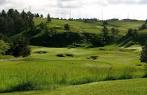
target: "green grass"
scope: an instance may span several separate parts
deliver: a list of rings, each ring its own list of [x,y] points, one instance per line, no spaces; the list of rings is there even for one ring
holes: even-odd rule
[[[108,47],[98,48],[88,48],[90,49],[84,48],[56,48],[36,47],[32,47],[32,54],[30,57],[22,59],[22,58],[15,60],[6,59],[4,60],[0,60],[0,92],[6,92],[36,90],[42,90],[47,89],[51,90],[62,87],[66,86],[75,85],[85,84],[88,83],[101,81],[116,80],[124,79],[141,78],[145,76],[144,65],[140,63],[139,58],[139,50],[137,49],[129,49],[121,48],[114,46],[106,46]],[[63,55],[71,54],[74,56],[72,57],[67,56],[63,57],[59,57],[55,56],[58,54],[65,54]],[[87,58],[91,56],[98,56],[98,60],[92,60]],[[44,54],[39,54],[35,52],[37,51],[44,51],[48,52]]]
[[[114,81],[100,82],[87,84],[74,86],[65,87],[56,89],[57,90],[50,91],[46,90],[42,91],[37,91],[23,92],[7,93],[0,94],[1,95],[146,95],[147,93],[147,79],[135,79],[131,80],[124,80]]]
[[[58,31],[59,32],[63,32],[64,30],[64,24],[68,23],[70,25],[71,29],[71,31],[76,32],[83,32],[96,33],[100,33],[102,28],[102,22],[98,21],[98,22],[91,23],[87,23],[80,21],[74,21],[64,20],[52,19],[52,22],[50,23],[48,23],[48,27],[51,28],[52,28]],[[141,21],[125,21],[122,20],[118,21],[109,21],[108,24],[108,28],[111,29],[113,27],[119,29],[121,35],[123,35],[127,32],[129,28],[136,29],[137,29],[145,22]],[[42,22],[46,22],[46,19],[43,19],[38,18],[34,19],[36,25],[37,25]]]

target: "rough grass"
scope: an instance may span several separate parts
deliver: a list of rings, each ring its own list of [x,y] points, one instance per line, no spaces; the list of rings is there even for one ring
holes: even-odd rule
[[[64,86],[75,85],[79,85],[93,82],[102,81],[114,80],[125,79],[139,78],[144,77],[145,73],[144,69],[144,65],[139,65],[141,64],[139,60],[139,52],[137,49],[136,51],[132,50],[127,50],[125,49],[120,51],[120,47],[109,46],[107,47],[102,48],[104,49],[95,48],[91,49],[77,48],[73,48],[69,49],[65,48],[53,48],[37,47],[33,47],[32,50],[32,55],[28,58],[11,61],[11,60],[0,61],[0,92],[7,92],[31,90],[54,89]],[[73,57],[59,57],[55,56],[58,54],[71,54],[75,56]],[[86,58],[90,56],[98,56],[98,60],[91,60]],[[35,51],[45,51],[49,53],[41,54],[36,54]]]
[[[23,92],[7,93],[3,94],[5,93],[0,94],[1,95],[147,95],[147,79],[134,79],[132,80],[127,80],[111,81],[107,81],[87,84],[74,86],[65,87],[56,89],[57,90],[50,91],[46,90],[42,91],[37,91]]]

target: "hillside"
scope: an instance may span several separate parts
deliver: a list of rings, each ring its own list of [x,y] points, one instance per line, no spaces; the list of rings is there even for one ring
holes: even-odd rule
[[[37,15],[30,12],[24,12],[24,11],[20,13],[16,10],[11,9],[7,12],[3,11],[0,16],[0,20],[4,22],[0,22],[0,80],[0,95],[44,95],[95,95],[99,94],[104,95],[145,95],[147,94],[146,90],[147,66],[145,63],[147,58],[147,45],[143,49],[141,45],[145,45],[147,41],[147,21],[131,20],[114,20],[100,21],[96,19],[72,19],[68,20],[64,19],[51,19],[49,15],[47,19],[42,17],[38,17]]]
[[[95,82],[125,79],[131,79],[142,78],[146,77],[146,71],[145,65],[140,62],[139,59],[139,55],[140,49],[136,47],[125,48],[121,48],[116,46],[110,46],[98,48],[88,48],[90,49],[82,48],[54,48],[40,47],[32,46],[32,51],[31,56],[24,58],[3,57],[0,61],[0,71],[1,75],[0,80],[0,93],[5,94],[3,93],[11,92],[37,90],[49,90],[53,91],[59,88],[73,86],[74,87],[76,87],[72,85],[80,85]],[[102,84],[107,84],[107,82],[102,82]],[[132,84],[129,85],[127,81],[126,85],[127,84],[132,87]],[[85,86],[88,88],[89,84]],[[145,85],[141,85],[137,84],[140,86],[144,86]],[[83,90],[81,93],[85,93]],[[83,86],[79,86],[83,88],[84,90]],[[71,87],[71,91],[73,90]],[[113,84],[110,83],[112,86]],[[124,84],[119,84],[122,85]],[[124,89],[126,88],[121,88]],[[147,92],[142,92],[145,93]]]
[[[88,22],[80,21],[76,20],[78,21],[62,20],[56,19],[52,19],[52,20],[49,24],[48,22],[48,27],[51,28],[55,29],[59,32],[63,32],[64,30],[64,24],[68,23],[71,27],[71,31],[76,32],[81,32],[96,33],[100,33],[102,28],[102,23],[101,21],[93,22]],[[115,28],[119,29],[120,33],[120,34],[124,34],[127,33],[128,29],[130,28],[134,29],[138,29],[144,22],[145,21],[129,21],[120,20],[116,21],[108,21],[108,28],[111,29],[112,27]],[[46,19],[36,18],[33,20],[35,21],[35,25],[37,25],[41,23],[42,22],[47,22],[47,20]]]

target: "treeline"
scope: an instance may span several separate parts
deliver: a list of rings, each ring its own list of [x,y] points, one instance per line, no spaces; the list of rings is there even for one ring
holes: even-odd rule
[[[51,29],[47,27],[47,23],[42,23],[37,26],[35,34],[32,39],[31,37],[30,43],[33,45],[45,46],[52,47],[69,47],[67,46],[74,47],[98,47],[102,46],[116,42],[120,38],[119,31],[118,29],[114,28],[108,29],[108,23],[105,21],[104,20],[102,25],[103,27],[100,34],[96,33],[97,34],[93,33],[79,32],[72,32],[69,24],[66,24],[62,27],[64,27],[64,32],[56,32],[56,30],[55,29]],[[47,22],[50,23],[50,21]]]
[[[34,16],[35,15],[30,12],[28,12],[22,11],[21,13],[16,10],[12,9],[9,9],[7,12],[4,10],[3,9],[1,13],[0,11],[0,40],[1,44],[0,49],[1,50],[0,54],[3,54],[12,55],[16,57],[22,56],[24,57],[29,55],[30,53],[30,48],[28,47],[29,39],[22,35],[17,37],[12,37],[14,36],[21,33],[25,32],[29,32],[30,31],[35,30],[34,22],[33,20]]]
[[[71,31],[71,27],[67,22],[64,26],[63,24],[64,30],[64,32],[57,32],[56,29],[50,28],[48,27],[48,23],[52,23],[52,19],[49,14],[47,15],[46,22],[41,22],[39,25],[35,26],[34,23],[34,18],[38,17],[43,18],[43,15],[38,14],[34,14],[30,12],[24,12],[26,11],[18,12],[18,11],[13,9],[9,9],[7,12],[3,10],[0,13],[0,54],[12,55],[16,57],[22,56],[23,57],[30,55],[31,49],[30,51],[29,45],[35,45],[53,47],[98,47],[114,43],[117,43],[122,42],[127,43],[128,39],[135,43],[141,43],[143,44],[145,42],[146,36],[145,37],[137,32],[143,29],[147,29],[147,21],[138,29],[129,29],[127,34],[122,37],[122,35],[119,35],[119,29],[115,28],[114,27],[110,28],[109,21],[116,21],[119,19],[113,19],[105,21],[101,21],[101,24],[102,28],[100,33],[93,34],[95,33],[75,32]],[[80,20],[85,22],[86,23],[90,23],[95,22],[98,20],[94,18],[95,19],[77,19]],[[74,19],[68,19],[71,20],[76,20]]]
[[[145,46],[143,45],[147,45],[147,33],[145,32],[140,32],[143,31],[146,29],[147,29],[147,20],[139,27],[134,29],[132,28],[128,29],[128,32],[125,34],[127,35],[125,35],[121,38],[120,39],[118,42],[123,42],[122,45],[127,44],[125,43],[129,43],[127,45],[127,47],[135,44],[139,44]]]
[[[27,12],[27,13],[24,11],[23,10],[20,14],[17,10],[11,9],[10,9],[6,12],[7,11],[3,10],[2,11],[0,14],[0,34],[5,34],[3,35],[11,36],[15,34],[17,34],[24,31],[30,31],[28,30],[33,29],[34,25],[34,24],[33,20],[34,16],[31,12]]]

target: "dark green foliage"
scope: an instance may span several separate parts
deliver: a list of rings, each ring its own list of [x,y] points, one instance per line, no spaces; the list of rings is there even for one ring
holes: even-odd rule
[[[117,36],[119,32],[119,30],[115,28],[111,28],[111,32],[113,36]]]
[[[104,24],[101,32],[101,40],[104,46],[105,45],[111,43],[111,38],[109,34],[109,30],[106,25],[107,25],[107,22],[102,23]]]
[[[147,63],[147,45],[145,45],[142,49],[141,56],[140,57],[140,61],[143,62]]]
[[[64,54],[68,57],[74,57],[74,55],[72,54]]]
[[[4,91],[0,91],[2,93],[10,92],[21,91],[25,91],[36,90],[36,88],[34,84],[30,81],[25,81],[27,82],[22,82],[17,85],[10,88]]]
[[[84,19],[82,20],[86,23],[94,23],[98,21],[97,18],[93,18],[91,19]]]
[[[5,34],[3,35],[11,36],[19,33],[24,31],[28,31],[28,30],[33,28],[34,26],[33,18],[34,16],[31,12],[27,12],[27,13],[23,11],[24,12],[20,13],[16,10],[12,9],[10,9],[6,12],[3,10],[0,14],[1,14],[0,17],[0,33]]]
[[[103,46],[103,44],[101,40],[101,37],[96,34],[89,33],[85,33],[69,32],[63,32],[59,33],[61,32],[47,31],[49,32],[43,32],[39,35],[31,39],[31,44],[34,45],[44,46],[51,47],[68,47],[70,45],[77,47],[81,47],[80,45],[84,43],[90,44],[89,43],[94,47],[101,46]]]
[[[119,34],[120,31],[119,30],[115,28],[111,28],[111,38],[113,42],[116,42],[120,39]]]
[[[142,26],[138,29],[141,30],[147,29],[147,19],[143,25],[142,23]]]
[[[50,22],[51,22],[51,18],[49,13],[47,16],[47,21]]]
[[[60,57],[65,57],[64,54],[58,54],[55,56]]]
[[[40,17],[40,15],[38,13],[33,16],[37,17]]]
[[[8,50],[10,48],[9,44],[5,42],[2,40],[0,40],[0,55],[3,54],[5,54]]]
[[[98,56],[91,56],[86,59],[97,60]]]
[[[33,17],[34,19],[34,14],[30,13],[32,12],[28,12],[22,11],[20,14],[17,10],[11,9],[10,8],[7,12],[3,10],[2,11],[1,13],[0,11],[0,39],[5,40],[10,43],[10,48],[6,53],[6,54],[16,56],[14,57],[18,57],[20,56],[25,57],[29,55],[30,55],[30,48],[28,46],[28,42],[31,38],[32,34],[36,34],[33,32],[36,31],[34,24]],[[23,40],[27,38],[29,40]],[[29,33],[30,32],[32,33]],[[19,37],[20,36],[22,37]]]
[[[121,38],[118,42],[118,43],[121,42],[120,45],[121,46],[123,46],[128,47],[137,43],[140,43],[139,37],[141,36],[139,35],[137,30],[135,29],[128,29],[128,31],[126,35]]]
[[[41,14],[40,17],[43,18],[43,14]]]
[[[108,24],[108,22],[106,21],[102,21],[102,25],[105,26],[109,25]]]
[[[145,75],[144,73],[144,78],[147,78],[147,64],[145,64],[144,67]]]
[[[70,28],[69,24],[65,24],[64,27],[65,32],[70,32]]]
[[[26,57],[30,55],[31,51],[29,46],[28,45],[28,41],[25,40],[27,39],[21,38],[17,39],[16,39],[14,43],[13,41],[13,43],[10,50],[9,49],[8,54],[12,55],[16,57]]]

